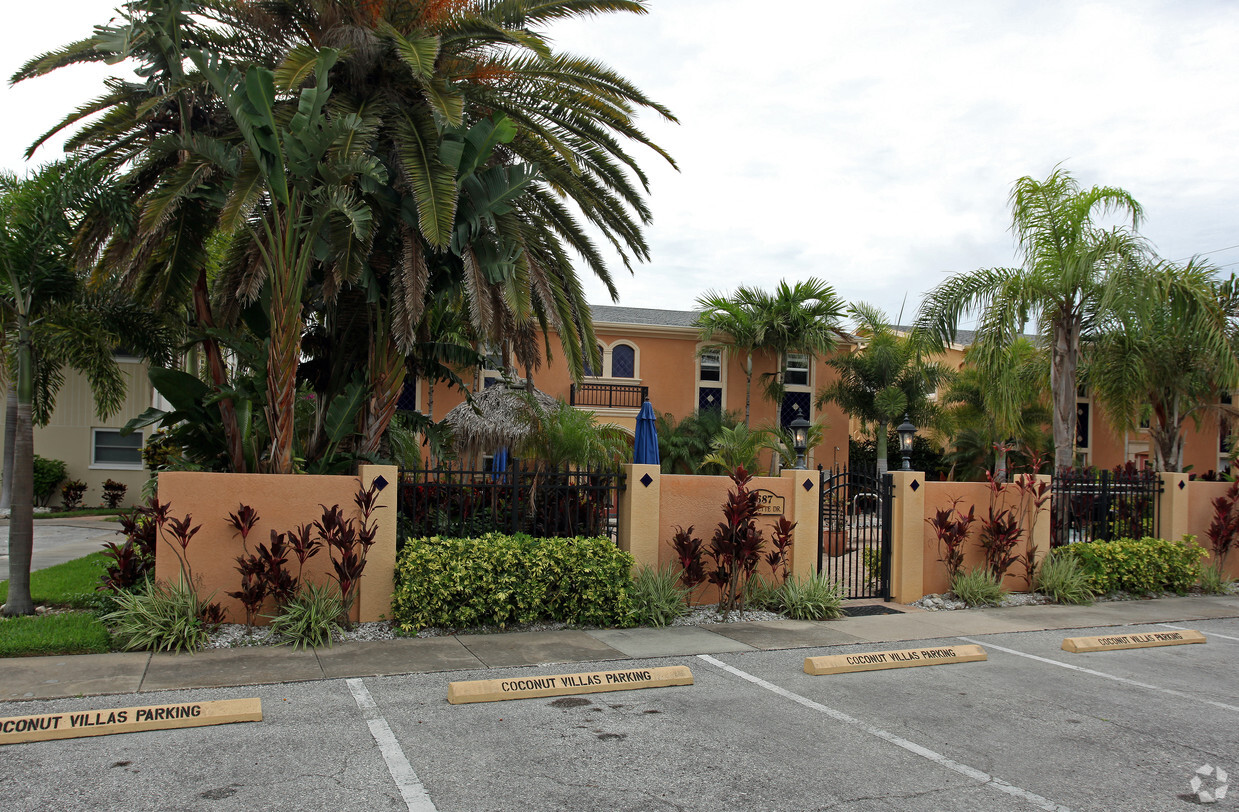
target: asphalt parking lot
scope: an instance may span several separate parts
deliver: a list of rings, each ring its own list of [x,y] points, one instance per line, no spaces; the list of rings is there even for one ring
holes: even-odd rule
[[[975,635],[990,657],[984,662],[814,677],[802,673],[803,657],[920,645],[876,644],[428,674],[159,693],[0,704],[0,716],[132,706],[147,703],[261,697],[263,722],[12,745],[0,748],[0,795],[7,810],[321,809],[416,810],[1005,810],[1009,809],[1174,810],[1200,806],[1188,783],[1198,767],[1218,767],[1239,776],[1239,618],[1190,622],[1208,636],[1208,644],[1072,655],[1060,649],[1062,637],[1112,633],[1114,628]],[[448,681],[642,667],[687,664],[696,678],[692,686],[453,706],[445,702]],[[1165,625],[1145,624],[1123,631],[1165,631]],[[1235,808],[1235,798],[1227,795],[1211,808]],[[960,644],[956,638],[924,641],[924,645]]]

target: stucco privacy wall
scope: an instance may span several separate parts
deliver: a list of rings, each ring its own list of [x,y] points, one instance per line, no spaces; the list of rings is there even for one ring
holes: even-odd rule
[[[1208,563],[1212,563],[1213,559],[1212,549],[1207,534],[1214,513],[1213,500],[1224,496],[1232,483],[1226,482],[1208,482],[1190,481],[1185,484],[1187,508],[1186,528],[1181,532],[1195,535],[1197,543],[1210,552]],[[1239,578],[1239,549],[1232,549],[1226,559],[1226,573],[1232,578]],[[1175,539],[1181,536],[1167,536]]]
[[[987,516],[990,507],[991,491],[987,483],[953,482],[923,482],[924,506],[921,536],[923,540],[923,594],[944,593],[950,588],[946,567],[942,560],[944,550],[940,549],[936,534],[929,522],[940,509],[947,510],[958,500],[958,508],[965,516],[973,506],[977,520],[973,525],[964,547],[964,572],[985,565],[984,552],[980,545],[981,518]],[[1035,520],[1033,540],[1037,547],[1037,560],[1043,558],[1049,549],[1050,521],[1047,502]],[[1009,589],[1021,591],[1029,589],[1023,566],[1017,562],[1009,570],[1003,586]],[[1011,484],[1004,486],[1002,494],[994,501],[995,512],[1007,507],[1018,508],[1019,499],[1016,487]],[[1018,556],[1026,551],[1028,538],[1024,536],[1012,553]],[[1022,522],[1023,527],[1028,528],[1031,509],[1027,509]],[[1048,482],[1049,477],[1039,477]]]
[[[671,545],[676,526],[693,527],[693,535],[708,545],[718,524],[723,520],[722,508],[733,485],[730,477],[662,474],[657,466],[626,466],[627,484],[621,503],[620,547],[634,554],[638,566],[678,566],[678,560]],[[797,523],[793,538],[790,570],[799,578],[813,573],[816,554],[819,477],[815,471],[787,470],[779,477],[754,477],[749,488],[768,490],[783,501],[785,517]],[[779,516],[762,516],[757,523],[767,541],[765,550],[770,551],[771,530]],[[701,604],[717,600],[717,589],[707,586],[694,593],[694,599]],[[770,567],[763,561],[757,572],[770,575]]]
[[[369,552],[352,617],[364,623],[389,618],[395,566],[397,470],[394,466],[362,466],[358,476],[321,476],[166,472],[159,475],[159,500],[169,504],[171,517],[181,518],[188,514],[194,526],[202,527],[188,544],[187,557],[202,596],[214,593],[212,600],[219,602],[233,622],[244,622],[245,612],[241,602],[224,594],[241,588],[235,559],[243,553],[241,539],[226,517],[244,503],[257,511],[259,520],[249,537],[248,549],[253,553],[258,543],[269,544],[272,530],[281,533],[321,518],[323,506],[340,505],[346,517],[361,518],[353,500],[360,487],[367,487],[381,475],[389,485],[381,490],[373,520],[377,530],[376,541]],[[170,536],[160,539],[157,546],[156,578],[175,582],[181,567]],[[326,584],[331,566],[329,552],[324,549],[306,563],[305,577],[309,581]],[[295,574],[298,565],[294,558],[289,564]]]

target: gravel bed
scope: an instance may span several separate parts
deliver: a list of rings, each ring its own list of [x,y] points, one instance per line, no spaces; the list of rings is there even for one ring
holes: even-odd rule
[[[281,640],[264,625],[249,630],[244,624],[222,624],[210,637],[204,649],[219,649],[280,644]],[[422,629],[415,637],[425,638],[463,634],[489,634],[562,630],[569,628],[578,628],[562,622],[548,621],[514,625],[504,628],[486,626],[463,629],[435,627]],[[725,622],[715,607],[696,607],[671,625],[678,626],[693,626],[726,622],[768,621],[785,619],[783,615],[774,612],[746,610],[743,614],[734,611]],[[389,640],[399,638],[391,621],[355,624],[352,629],[333,636],[333,643]]]
[[[938,594],[930,594],[911,604],[926,611],[948,611],[970,608],[951,592]],[[985,604],[985,607],[1003,607],[1050,604],[1056,602],[1051,598],[1041,593],[1010,593],[1003,601],[997,604]],[[1128,601],[1180,597],[1177,593],[1168,592],[1146,594],[1116,591],[1095,598],[1095,602]],[[1229,585],[1228,594],[1239,594],[1239,582],[1233,582]],[[1198,591],[1191,591],[1187,595],[1204,595]]]

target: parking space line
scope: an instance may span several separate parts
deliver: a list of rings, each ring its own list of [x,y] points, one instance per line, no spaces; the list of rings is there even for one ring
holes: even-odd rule
[[[1230,636],[1210,631],[1205,631],[1206,637],[1215,637],[1231,641],[1239,642],[1239,637]],[[1188,627],[1184,627],[1165,623],[1161,623],[1157,625],[1167,628],[1179,630],[1189,630]]]
[[[1000,646],[988,641],[981,641],[962,636],[957,639],[982,645],[986,648],[996,650],[1067,669],[1100,677],[1136,687],[1139,687],[1205,704],[1225,710],[1239,713],[1239,707],[1199,697],[1183,692],[1103,672]]]
[[[722,670],[806,707],[824,714],[840,722],[854,727],[934,763],[951,770],[991,788],[1026,801],[1043,810],[1054,812],[1070,812],[1070,809],[990,775],[981,770],[968,766],[927,748],[839,711],[797,694],[725,663],[709,655],[697,655],[701,659]]]
[[[376,704],[361,679],[346,679],[348,687],[367,722],[369,729],[378,746],[390,773],[410,812],[438,812],[426,790],[410,764],[384,717],[379,712]]]

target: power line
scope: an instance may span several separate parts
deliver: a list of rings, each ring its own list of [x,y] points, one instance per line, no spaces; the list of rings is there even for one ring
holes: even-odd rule
[[[1214,249],[1210,251],[1201,252],[1174,260],[1171,261],[1175,262],[1179,262],[1192,259],[1196,257],[1203,256],[1228,250],[1239,248],[1239,244],[1230,246],[1222,248]]]

